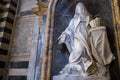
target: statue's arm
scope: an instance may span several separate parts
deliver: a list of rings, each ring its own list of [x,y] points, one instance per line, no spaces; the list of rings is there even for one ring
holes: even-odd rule
[[[70,53],[72,52],[72,46],[74,35],[74,28],[75,30],[73,23],[73,19],[72,19],[69,24],[69,26],[65,29],[64,33],[63,31],[62,33],[58,39],[59,43],[59,44],[63,44],[64,43],[67,47],[67,48]]]
[[[68,26],[63,33],[64,35],[64,33],[70,35],[74,32],[74,24],[73,19],[72,19],[69,24]]]
[[[72,35],[73,31],[73,20],[71,20],[68,27],[64,30],[66,31],[63,31],[61,35],[60,35],[58,39],[60,45],[61,44],[66,42],[67,41],[71,41],[67,39],[71,39],[67,37],[70,37]]]

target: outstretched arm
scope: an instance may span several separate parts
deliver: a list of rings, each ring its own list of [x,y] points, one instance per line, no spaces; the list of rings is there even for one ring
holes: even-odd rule
[[[66,37],[70,37],[72,35],[73,37],[74,30],[73,32],[74,28],[72,27],[74,27],[73,23],[73,19],[72,19],[69,24],[68,26],[65,30],[65,32],[64,30],[60,36],[59,35],[58,41],[59,39],[59,44],[65,43],[66,39]]]
[[[72,49],[72,45],[74,36],[74,27],[73,20],[71,20],[69,25],[63,33],[62,31],[62,33],[58,39],[59,40],[59,44],[60,44],[64,43],[67,47],[68,50],[71,54]]]

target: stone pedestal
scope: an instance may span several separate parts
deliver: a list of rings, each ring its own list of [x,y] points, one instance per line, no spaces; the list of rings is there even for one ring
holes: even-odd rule
[[[93,76],[85,77],[81,76],[83,77],[76,75],[56,75],[58,76],[53,76],[53,80],[110,80],[110,78],[109,77],[105,78],[107,77],[97,76]]]

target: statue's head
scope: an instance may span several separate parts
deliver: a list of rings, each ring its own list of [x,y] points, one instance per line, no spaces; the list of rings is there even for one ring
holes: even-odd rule
[[[86,9],[86,8],[83,3],[80,2],[76,5],[75,14],[88,14],[87,10]]]

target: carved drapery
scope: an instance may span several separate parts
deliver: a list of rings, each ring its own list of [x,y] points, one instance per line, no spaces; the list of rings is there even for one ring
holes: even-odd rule
[[[41,80],[50,80],[51,78],[51,74],[50,76],[51,72],[52,57],[53,53],[53,37],[54,23],[54,19],[55,21],[54,16],[55,12],[55,8],[57,4],[57,2],[60,0],[50,0],[49,3],[47,15],[47,23],[46,28],[45,41],[44,46],[45,44],[44,49],[44,53],[42,63],[42,71]],[[115,33],[116,38],[117,50],[118,52],[117,53],[118,59],[120,59],[119,56],[120,58],[119,54],[120,56],[119,52],[120,48],[119,32],[117,31],[119,31],[117,25],[120,24],[120,20],[118,16],[120,15],[119,13],[119,9],[118,0],[112,0],[111,3],[113,16],[114,26],[115,31],[116,35]],[[119,66],[120,64],[120,60],[117,61],[119,61]]]

